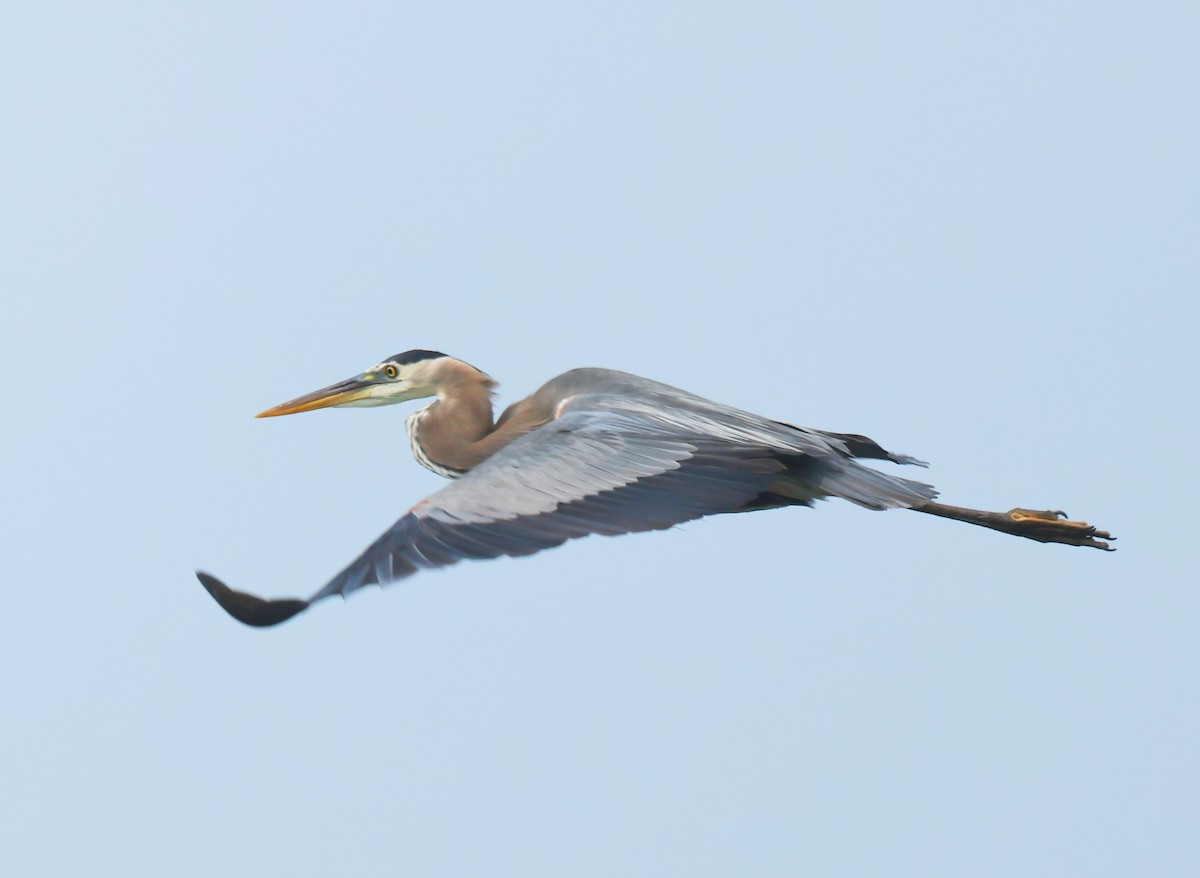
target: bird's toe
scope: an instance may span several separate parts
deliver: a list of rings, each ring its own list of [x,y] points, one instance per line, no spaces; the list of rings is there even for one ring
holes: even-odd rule
[[[1014,508],[1005,514],[1010,522],[1009,531],[1016,535],[1042,542],[1051,542],[1096,548],[1107,551],[1116,551],[1105,541],[1117,539],[1106,531],[1100,530],[1086,522],[1069,520],[1063,510],[1033,510],[1021,508]]]

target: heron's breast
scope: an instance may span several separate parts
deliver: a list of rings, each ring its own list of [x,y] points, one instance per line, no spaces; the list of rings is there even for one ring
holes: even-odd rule
[[[441,464],[431,458],[421,441],[420,434],[420,425],[422,420],[427,413],[429,407],[427,406],[407,418],[405,423],[412,453],[417,462],[427,469],[442,477],[453,479],[464,475],[466,471]]]

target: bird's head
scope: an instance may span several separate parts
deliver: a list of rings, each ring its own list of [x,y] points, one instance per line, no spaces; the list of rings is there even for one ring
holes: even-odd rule
[[[351,378],[301,396],[261,412],[256,417],[272,417],[308,411],[328,407],[370,407],[388,405],[437,395],[449,379],[460,368],[473,368],[440,352],[424,350],[412,350],[391,356],[365,371]]]

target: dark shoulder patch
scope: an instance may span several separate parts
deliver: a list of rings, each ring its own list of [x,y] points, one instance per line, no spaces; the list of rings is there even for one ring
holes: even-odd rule
[[[441,352],[425,350],[412,350],[396,354],[386,359],[384,362],[393,362],[399,365],[405,365],[427,360],[446,357],[447,355]]]

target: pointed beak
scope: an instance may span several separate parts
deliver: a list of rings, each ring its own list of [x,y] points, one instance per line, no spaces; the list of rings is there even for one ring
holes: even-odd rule
[[[257,418],[273,417],[303,412],[350,403],[370,395],[371,391],[378,383],[374,374],[365,373],[354,378],[325,387],[270,408],[256,415]]]

